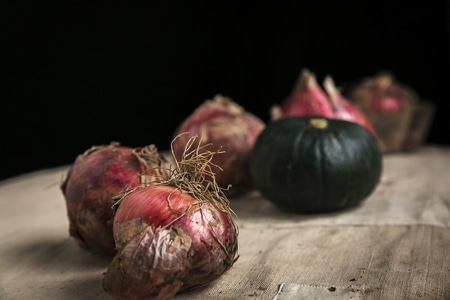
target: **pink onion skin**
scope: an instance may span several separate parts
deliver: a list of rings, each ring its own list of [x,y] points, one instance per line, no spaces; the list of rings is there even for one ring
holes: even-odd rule
[[[376,132],[372,123],[363,111],[355,104],[351,102],[343,96],[339,90],[335,85],[333,80],[331,76],[326,76],[323,85],[333,106],[334,113],[333,118],[340,119],[356,123],[364,127],[376,137]]]
[[[78,156],[70,168],[65,179],[60,186],[65,199],[69,223],[69,235],[82,246],[93,251],[112,256],[116,252],[113,234],[113,197],[126,188],[135,186],[139,184],[139,175],[147,170],[147,164],[137,156],[136,149],[119,145],[117,142],[106,145],[95,146]]]
[[[340,97],[342,98],[338,98],[339,108],[336,110],[334,118],[336,119],[340,119],[356,123],[364,127],[375,136],[376,136],[375,130],[371,122],[365,114],[357,107],[353,106],[347,99]]]
[[[381,91],[375,87],[374,87],[372,91],[373,95],[373,100],[371,101],[370,110],[374,112],[381,113],[388,112],[386,113],[397,112],[403,110],[405,105],[401,100],[401,95],[394,93],[384,96],[381,95]]]
[[[318,84],[315,75],[307,69],[305,68],[301,70],[296,83],[290,95],[279,105],[273,105],[270,111],[271,119],[274,120],[284,117],[295,116],[321,116],[329,118],[333,117],[334,114],[332,105],[327,96]]]
[[[139,224],[143,225],[141,231],[131,237],[126,244],[122,246],[109,265],[103,281],[103,287],[106,292],[115,297],[121,299],[152,299],[159,300],[168,299],[176,294],[180,289],[182,285],[181,279],[187,275],[190,269],[193,253],[192,240],[189,235],[184,229],[179,227],[159,228],[155,229],[145,225],[137,219],[123,226],[127,227]]]
[[[165,185],[139,187],[121,200],[114,217],[114,234],[117,245],[124,245],[128,243],[127,239],[141,230],[141,226],[137,225],[129,229],[133,232],[124,233],[119,226],[135,219],[141,219],[148,225],[155,228],[169,226],[177,226],[185,229],[192,238],[194,251],[192,259],[192,266],[186,277],[182,279],[183,285],[180,290],[185,290],[207,284],[218,278],[233,265],[238,248],[237,228],[230,214],[218,209],[213,203],[205,202],[201,205],[189,194],[181,191],[174,187]]]
[[[384,69],[378,73],[373,77],[367,77],[352,85],[345,93],[347,98],[352,102],[357,104],[365,111],[376,114],[388,114],[397,113],[405,110],[418,103],[420,98],[415,90],[403,83],[397,81],[393,73]]]
[[[360,108],[345,98],[334,84],[332,77],[327,75],[323,83],[325,91],[318,85],[315,75],[304,67],[301,71],[296,84],[289,97],[282,102],[281,106],[277,105],[273,105],[270,111],[271,120],[275,120],[283,117],[296,116],[320,116],[332,119],[340,119],[356,123],[364,127],[374,135],[376,135],[374,128],[370,120]]]
[[[249,172],[248,161],[250,153],[259,134],[265,128],[265,124],[259,117],[245,110],[230,98],[220,95],[216,95],[212,100],[208,100],[203,103],[188,116],[176,129],[173,135],[173,149],[175,158],[179,159],[182,155],[185,149],[185,145],[192,136],[196,136],[201,137],[201,145],[211,143],[211,146],[204,148],[215,152],[220,146],[225,152],[219,155],[213,157],[212,163],[222,168],[222,170],[213,167],[216,181],[220,187],[227,188],[231,183],[231,189],[224,191],[229,196],[234,196],[248,191],[253,188]]]

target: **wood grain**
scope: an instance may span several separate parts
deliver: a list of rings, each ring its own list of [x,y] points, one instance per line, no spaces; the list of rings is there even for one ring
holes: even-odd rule
[[[289,295],[301,299],[450,299],[450,148],[428,146],[414,152],[388,155],[384,157],[383,179],[374,193],[357,208],[339,213],[318,215],[292,215],[279,211],[256,191],[230,201],[237,216],[240,230],[239,241],[239,259],[229,271],[211,285],[183,294],[176,295],[173,299],[269,299],[286,300]],[[59,186],[68,166],[54,169],[42,170],[0,182],[0,299],[113,299],[102,289],[102,280],[109,262],[107,258],[90,253],[79,247],[69,237],[65,204]]]

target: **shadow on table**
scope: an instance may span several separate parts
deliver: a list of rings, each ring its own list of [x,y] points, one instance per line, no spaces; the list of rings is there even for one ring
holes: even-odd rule
[[[16,268],[25,265],[29,268],[34,268],[46,270],[51,270],[54,272],[60,272],[74,270],[86,270],[106,267],[111,259],[102,255],[92,253],[82,248],[69,238],[50,238],[35,240],[29,239],[16,244],[10,248],[6,245],[3,246],[2,257],[5,261],[15,262]]]
[[[276,222],[282,221],[299,222],[326,217],[333,217],[348,213],[359,207],[356,207],[336,212],[309,214],[295,214],[283,211],[266,199],[257,191],[253,191],[243,196],[229,199],[231,207],[235,213],[238,219],[248,221],[262,221],[266,222],[271,220]]]

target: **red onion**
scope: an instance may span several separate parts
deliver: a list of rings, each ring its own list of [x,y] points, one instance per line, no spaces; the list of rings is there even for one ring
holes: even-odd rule
[[[361,108],[371,121],[374,126],[381,151],[385,153],[411,150],[423,144],[426,139],[429,127],[432,123],[435,110],[434,104],[429,101],[423,101],[415,90],[409,86],[396,80],[392,72],[384,70],[379,72],[373,77],[366,77],[348,86],[344,91],[344,95],[353,103]]]
[[[229,196],[233,196],[244,192],[250,190],[252,186],[248,168],[248,159],[256,139],[259,134],[265,127],[265,123],[255,115],[245,110],[230,98],[221,95],[217,95],[211,100],[207,100],[189,115],[178,127],[175,131],[173,137],[178,137],[173,144],[174,156],[180,158],[187,142],[192,136],[201,136],[201,142],[205,144],[210,144],[221,146],[225,153],[219,156],[214,156],[212,163],[221,167],[221,171],[213,166],[213,169],[216,174],[216,180],[219,186],[224,187],[231,185],[231,189],[224,191]],[[181,136],[180,133],[188,133]]]
[[[152,145],[142,148],[130,148],[115,142],[108,145],[93,146],[82,154],[78,156],[70,168],[65,179],[60,186],[65,199],[69,223],[69,235],[82,246],[93,251],[113,256],[116,250],[112,231],[113,217],[113,197],[126,188],[137,186],[140,182],[140,174],[152,174],[151,168],[154,163],[150,158],[156,150],[156,146]],[[165,161],[161,157],[161,162]]]
[[[402,111],[418,103],[420,98],[415,90],[408,86],[396,80],[392,72],[388,71],[381,71],[373,77],[368,77],[353,85],[350,90],[346,94],[347,98],[363,108],[364,110],[375,113],[393,113]]]
[[[281,106],[277,105],[273,105],[270,111],[271,119],[274,120],[284,117],[295,116],[319,116],[336,119],[341,119],[360,124],[375,135],[375,131],[370,121],[362,110],[342,96],[339,90],[337,89],[331,76],[326,76],[324,83],[325,93],[318,84],[315,75],[305,68],[303,68],[300,74],[295,87],[288,98],[284,100]]]
[[[103,286],[108,293],[119,297],[122,299],[167,299],[175,295],[180,289],[182,285],[181,279],[187,275],[190,268],[193,254],[193,249],[192,240],[188,233],[182,228],[178,226],[166,228],[154,228],[141,222],[142,229],[128,241],[113,259],[104,278]],[[124,228],[133,226],[134,221],[122,224]]]
[[[172,296],[180,290],[186,290],[207,284],[218,278],[234,264],[238,248],[238,229],[234,222],[229,203],[222,189],[217,185],[211,166],[212,157],[221,152],[206,151],[199,146],[194,150],[190,151],[196,137],[192,137],[188,142],[182,158],[175,161],[175,169],[170,170],[168,180],[150,185],[144,184],[125,192],[117,203],[117,208],[114,219],[114,235],[118,253],[109,266],[104,279],[104,289],[112,295],[119,298],[138,299],[151,295],[158,295],[159,299],[165,299]],[[158,267],[170,264],[171,268]],[[155,236],[165,241],[155,240]],[[178,253],[170,252],[169,248]],[[173,233],[173,227],[177,232]]]
[[[340,119],[356,123],[364,127],[369,131],[376,137],[376,134],[373,126],[370,120],[360,108],[343,97],[341,93],[336,86],[331,76],[326,76],[324,80],[323,86],[326,91],[333,106],[334,113],[333,118]]]
[[[303,116],[316,116],[331,117],[334,115],[333,108],[327,96],[318,84],[315,75],[304,67],[301,71],[294,88],[289,96],[282,102],[281,106],[274,104],[270,110],[271,118],[273,120],[283,117],[296,116],[298,115]]]

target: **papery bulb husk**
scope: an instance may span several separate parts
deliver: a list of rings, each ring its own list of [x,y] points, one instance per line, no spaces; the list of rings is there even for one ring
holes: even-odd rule
[[[333,108],[327,96],[318,84],[315,75],[311,71],[306,68],[301,70],[296,83],[290,95],[279,105],[276,104],[271,107],[270,112],[271,120],[276,120],[283,117],[296,116],[319,116],[331,118],[333,115]]]
[[[94,146],[79,155],[69,169],[67,174],[60,186],[65,200],[69,222],[69,235],[82,247],[94,252],[107,255],[114,255],[116,251],[113,235],[113,197],[125,189],[139,185],[141,181],[140,176],[145,175],[148,181],[153,181],[152,176],[162,175],[152,173],[152,162],[147,159],[147,152],[157,151],[153,144],[142,148],[134,148],[123,146],[117,142],[113,142],[108,145],[100,145]],[[161,162],[166,161],[162,158]]]
[[[365,128],[376,137],[376,132],[371,121],[366,115],[361,108],[360,108],[355,104],[351,102],[343,96],[340,91],[336,86],[332,77],[328,75],[325,77],[323,85],[333,106],[334,113],[333,118],[338,119],[344,120],[359,124]]]
[[[182,283],[178,290],[184,291],[208,284],[218,278],[231,267],[237,259],[238,243],[238,229],[226,196],[214,180],[215,176],[210,167],[212,158],[217,152],[202,151],[198,148],[193,151],[188,150],[194,145],[194,136],[187,144],[185,154],[181,160],[175,160],[175,166],[168,181],[152,185],[142,185],[123,193],[117,203],[117,207],[114,219],[114,235],[117,247],[120,251],[129,244],[131,239],[142,230],[142,226],[150,226],[154,228],[165,228],[176,227],[183,228],[192,239],[193,254],[187,275],[179,278]]]
[[[109,265],[103,281],[103,289],[114,297],[121,299],[153,299],[162,300],[171,298],[179,291],[183,284],[181,280],[187,275],[191,267],[194,251],[192,239],[188,232],[181,227],[175,226],[167,228],[153,228],[138,218],[123,224],[124,228],[138,226],[138,232],[130,238],[122,246]]]
[[[150,186],[137,189],[123,199],[117,210],[115,218],[115,235],[118,246],[127,244],[126,238],[132,236],[141,229],[139,225],[134,228],[128,228],[126,233],[119,227],[124,223],[134,219],[142,219],[147,225],[164,227],[171,226],[178,226],[184,228],[192,238],[194,251],[191,268],[186,276],[180,280],[183,282],[182,291],[207,284],[218,278],[233,265],[237,249],[237,229],[229,215],[221,210],[211,203],[201,203],[185,192],[179,191],[174,187],[166,186]]]
[[[347,98],[361,107],[365,111],[373,113],[396,113],[410,108],[417,104],[420,100],[418,93],[413,88],[397,80],[392,72],[387,70],[379,71],[375,76],[365,78],[354,84],[345,93]]]
[[[367,77],[349,85],[344,92],[347,98],[361,108],[372,122],[376,132],[381,151],[384,153],[413,150],[423,144],[426,139],[429,129],[432,123],[435,111],[435,105],[429,101],[422,101],[417,92],[411,87],[397,80],[392,72],[387,70],[382,70],[372,77]]]
[[[210,150],[220,147],[224,152],[221,156],[214,156],[212,163],[215,165],[220,166],[221,170],[217,168],[213,168],[216,176],[216,181],[220,187],[226,188],[230,185],[232,186],[224,192],[230,197],[240,195],[253,189],[248,166],[249,156],[257,137],[265,127],[265,123],[260,118],[244,109],[230,98],[218,94],[211,100],[207,100],[191,113],[178,127],[173,134],[173,138],[181,136],[173,142],[173,148],[175,157],[179,159],[182,155],[186,144],[189,139],[194,136],[198,136],[202,137],[198,141],[204,145],[211,144],[211,146],[203,149]]]

